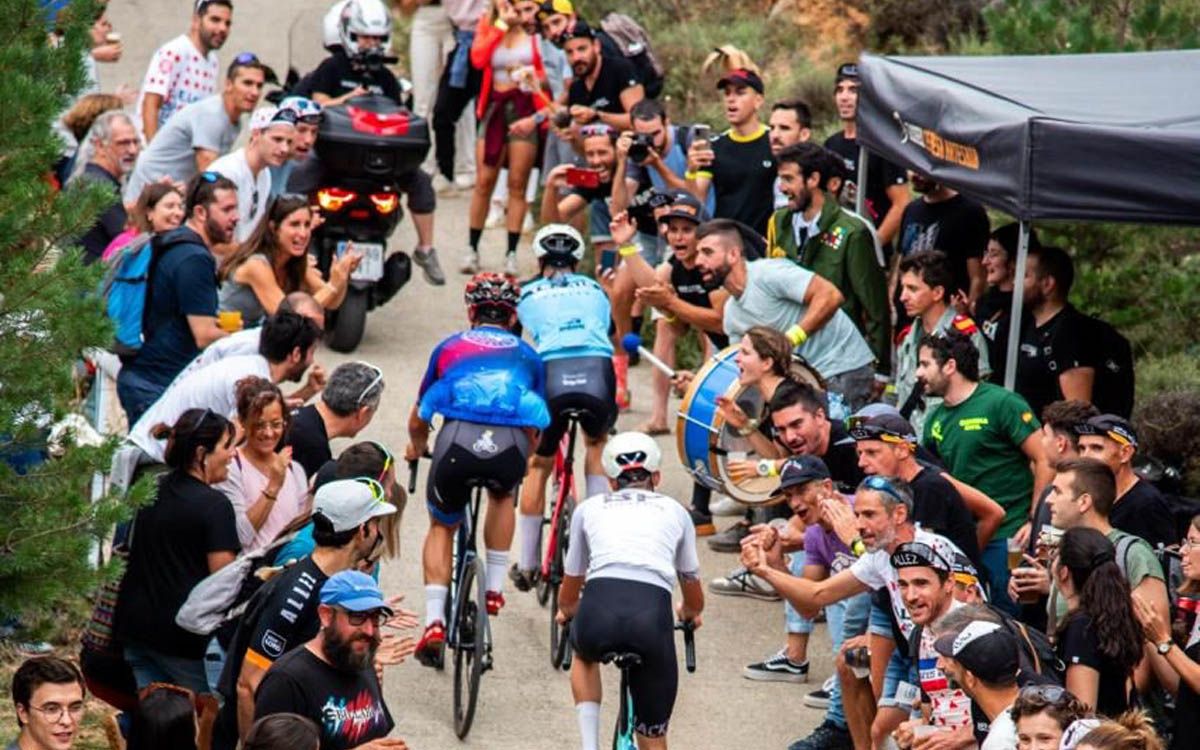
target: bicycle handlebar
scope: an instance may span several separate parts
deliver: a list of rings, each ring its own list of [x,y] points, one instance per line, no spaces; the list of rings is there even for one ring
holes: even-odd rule
[[[692,620],[676,622],[675,629],[683,631],[684,635],[685,655],[685,662],[686,670],[690,673],[696,672],[696,662],[694,638],[695,629]]]

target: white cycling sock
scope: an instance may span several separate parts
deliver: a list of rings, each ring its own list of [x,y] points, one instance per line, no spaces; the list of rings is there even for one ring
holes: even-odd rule
[[[586,497],[591,497],[608,493],[610,489],[608,478],[602,475],[585,474],[585,481]]]
[[[503,583],[506,576],[509,553],[507,550],[485,550],[486,590],[492,592],[501,593],[503,589]]]
[[[519,514],[517,520],[521,541],[519,568],[524,572],[540,568],[540,549],[543,520],[543,515],[531,515]]]
[[[431,584],[424,587],[426,608],[425,625],[428,626],[437,621],[445,622],[445,604],[448,594],[448,586]]]
[[[582,750],[599,750],[599,735],[600,703],[596,702],[585,701],[576,704],[577,718],[582,744]]]

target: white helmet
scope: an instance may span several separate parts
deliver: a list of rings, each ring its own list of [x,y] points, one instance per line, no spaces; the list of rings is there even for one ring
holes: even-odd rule
[[[536,234],[533,241],[534,256],[539,262],[544,261],[553,266],[565,266],[577,264],[583,257],[585,248],[582,236],[575,228],[567,224],[554,223],[543,226]]]
[[[322,21],[322,43],[326,50],[331,50],[335,47],[341,45],[340,30],[342,17],[350,0],[338,0],[327,12]]]
[[[608,440],[602,454],[602,464],[605,474],[611,479],[615,479],[627,470],[642,469],[652,473],[658,471],[661,465],[662,453],[656,441],[645,433],[631,431],[619,433]]]
[[[390,50],[392,26],[392,17],[386,5],[380,0],[349,0],[341,15],[339,23],[339,35],[342,46],[348,56],[355,57],[362,53],[357,40],[358,35],[377,37],[381,37],[383,41],[379,50],[385,53]]]

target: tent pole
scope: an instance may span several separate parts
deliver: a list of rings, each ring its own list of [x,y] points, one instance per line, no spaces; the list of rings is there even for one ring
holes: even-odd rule
[[[1005,389],[1015,390],[1015,383],[1023,306],[1023,290],[1030,232],[1030,225],[1022,219],[1019,225],[1019,237],[1014,275],[1014,292],[1012,301],[1009,334],[1007,345],[1006,369],[1004,381]]]
[[[860,217],[865,217],[866,186],[868,177],[868,156],[867,149],[860,145],[859,150],[856,182],[855,211]]]

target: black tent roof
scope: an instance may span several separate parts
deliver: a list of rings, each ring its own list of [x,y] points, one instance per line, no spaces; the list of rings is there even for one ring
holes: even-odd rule
[[[1063,219],[1200,225],[1200,49],[1164,52],[1004,57],[882,57],[864,54],[859,66],[862,83],[858,111],[858,140],[893,162],[925,173],[1019,219]]]

